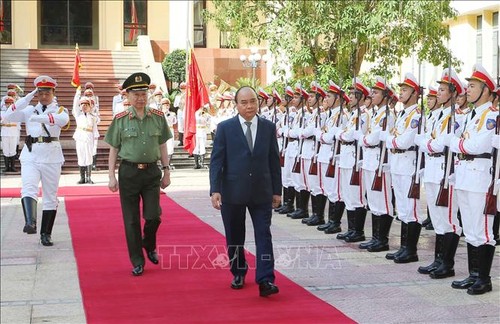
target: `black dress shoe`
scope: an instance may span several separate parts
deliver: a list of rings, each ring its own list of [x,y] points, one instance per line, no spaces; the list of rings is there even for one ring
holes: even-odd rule
[[[132,271],[132,275],[134,276],[138,276],[142,275],[142,274],[144,271],[144,267],[143,265],[139,265],[135,267],[134,267]]]
[[[158,264],[159,262],[158,256],[156,251],[151,251],[147,252],[147,258],[154,264]]]
[[[231,283],[231,288],[234,289],[242,289],[244,285],[245,277],[244,275],[235,275]]]
[[[259,284],[259,294],[261,297],[265,297],[270,295],[278,293],[279,291],[278,287],[272,283],[267,281]]]

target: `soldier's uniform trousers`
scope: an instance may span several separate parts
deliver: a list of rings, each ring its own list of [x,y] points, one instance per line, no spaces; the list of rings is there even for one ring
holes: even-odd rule
[[[19,143],[20,131],[20,127],[19,123],[2,123],[1,128],[1,144],[3,155],[7,157],[11,157],[17,155],[16,148]]]
[[[390,154],[389,157],[391,168],[391,175],[395,198],[398,218],[404,223],[415,222],[422,224],[424,217],[421,212],[420,199],[408,198],[408,193],[410,189],[412,180],[412,175],[415,169],[416,154],[415,151],[405,151],[407,152]]]
[[[122,163],[119,168],[119,182],[120,198],[130,260],[134,266],[140,265],[144,265],[144,256],[142,250],[143,246],[148,251],[153,251],[156,247],[156,233],[161,222],[160,216],[162,211],[159,205],[161,172],[155,163],[151,163],[147,169],[138,169],[137,166]],[[139,205],[139,200],[142,196],[142,215],[145,221],[143,232],[141,234],[141,225]]]
[[[462,230],[458,218],[458,208],[456,196],[453,184],[449,185],[448,207],[437,206],[436,203],[440,188],[440,183],[444,173],[443,167],[444,165],[444,155],[438,157],[430,156],[426,153],[424,176],[423,176],[426,198],[430,216],[436,234],[454,233],[461,236]]]
[[[296,191],[299,192],[303,190],[309,190],[309,188],[307,176],[310,165],[310,159],[307,159],[309,162],[307,166],[306,165],[306,158],[305,160],[302,156],[298,158],[297,159],[298,163],[300,163],[300,173],[293,173],[292,171],[292,177],[293,185]],[[302,153],[307,148],[306,143],[306,141],[312,141],[313,140],[309,140],[303,139],[304,143],[302,146]],[[301,152],[297,151],[297,155]],[[300,147],[298,147],[298,150],[300,150]]]
[[[321,193],[319,187],[319,179],[317,175],[313,175],[309,174],[310,167],[315,154],[314,140],[310,139],[305,139],[304,142],[302,156],[303,168],[302,172],[304,173],[305,177],[305,181],[307,189],[311,192],[311,194],[315,196]]]
[[[295,161],[295,157],[298,153],[298,149],[297,147],[298,141],[295,139],[289,139],[288,145],[285,150],[284,155],[285,153],[284,166],[282,169],[282,185],[285,187],[294,187],[294,184],[292,176],[292,169]],[[294,189],[298,191],[300,189]]]
[[[337,180],[340,181],[340,185],[346,210],[354,211],[357,208],[365,207],[366,203],[365,198],[365,190],[363,182],[363,175],[360,171],[360,186],[355,186],[350,184],[352,175],[353,168],[355,161],[355,154],[354,143],[342,144],[340,152],[340,159],[338,165],[340,169],[340,178]]]
[[[379,162],[380,148],[378,147],[371,148],[363,147],[362,181],[366,191],[366,195],[369,207],[372,214],[377,216],[384,215],[388,215],[393,216],[392,193],[392,182],[390,172],[382,172],[382,191],[375,191],[371,189],[378,165]]]
[[[340,200],[339,193],[337,189],[338,185],[338,177],[336,173],[334,178],[328,177],[326,175],[330,162],[332,146],[331,144],[322,143],[317,157],[318,165],[318,173],[319,189],[321,190],[320,194],[326,195],[330,202],[335,202]],[[337,167],[334,171],[337,172]]]
[[[194,156],[195,155],[204,155],[206,152],[206,146],[207,134],[206,127],[204,126],[197,126],[195,138],[195,147],[193,151]]]

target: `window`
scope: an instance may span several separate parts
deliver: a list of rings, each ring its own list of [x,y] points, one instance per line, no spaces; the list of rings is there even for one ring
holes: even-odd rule
[[[193,4],[194,12],[193,18],[194,40],[194,47],[199,47],[206,48],[206,26],[203,17],[203,12],[206,7],[206,0],[195,0]]]
[[[93,46],[92,19],[93,5],[92,0],[82,0],[78,1],[64,0],[45,0],[40,2],[41,23],[40,30],[41,35],[40,39],[41,45],[67,45],[72,46],[77,43],[80,45],[89,46]]]
[[[135,46],[137,43],[137,36],[143,35],[147,35],[147,0],[124,0],[124,46]]]
[[[221,31],[220,34],[220,42],[219,47],[222,48],[237,48],[239,47],[237,42],[233,39],[231,37],[231,32],[227,31]]]
[[[12,32],[11,9],[11,0],[4,0],[0,2],[0,44],[12,44]]]
[[[476,62],[482,64],[482,15],[480,15],[476,17]]]
[[[494,12],[492,16],[493,42],[493,46],[492,50],[493,54],[493,73],[496,73],[497,77],[497,82],[500,82],[499,60],[499,53],[500,49],[499,40],[499,35],[498,24],[499,12]]]

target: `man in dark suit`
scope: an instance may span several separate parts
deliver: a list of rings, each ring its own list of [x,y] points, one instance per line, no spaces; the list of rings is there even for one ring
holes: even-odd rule
[[[268,296],[279,292],[278,287],[274,283],[274,260],[271,231],[270,231],[272,208],[276,208],[281,202],[281,172],[275,124],[257,116],[258,106],[257,94],[252,87],[242,87],[236,92],[235,99],[238,115],[219,124],[213,146],[210,167],[210,194],[213,207],[221,211],[225,232],[231,271],[234,277],[230,288],[237,289],[243,288],[245,276],[248,268],[244,253],[246,208],[248,208],[254,227],[256,247],[256,281],[259,285],[259,296]]]

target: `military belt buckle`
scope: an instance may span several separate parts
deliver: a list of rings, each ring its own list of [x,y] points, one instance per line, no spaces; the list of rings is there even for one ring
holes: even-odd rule
[[[143,170],[147,169],[148,165],[149,164],[143,163],[139,163],[138,162],[137,167],[139,170]]]
[[[43,143],[44,141],[43,140],[43,136],[38,136],[36,142],[39,143]]]

